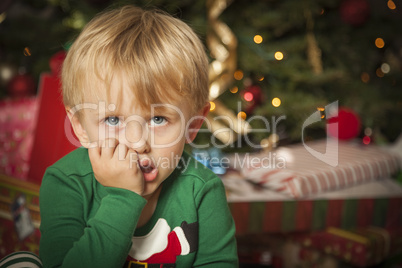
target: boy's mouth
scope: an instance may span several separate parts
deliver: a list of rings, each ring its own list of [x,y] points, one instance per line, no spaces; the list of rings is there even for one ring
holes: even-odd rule
[[[142,172],[145,180],[148,181],[152,181],[156,178],[158,171],[156,167],[155,167],[150,159],[146,158],[139,160],[139,165]]]

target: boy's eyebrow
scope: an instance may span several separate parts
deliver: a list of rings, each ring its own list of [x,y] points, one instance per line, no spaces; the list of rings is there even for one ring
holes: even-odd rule
[[[181,113],[181,110],[177,107],[176,107],[178,110],[173,109],[162,105],[163,106],[153,107],[154,114],[152,115],[157,115],[155,114],[162,115],[173,116],[177,116],[180,111]]]
[[[149,108],[149,111],[144,111],[144,116],[151,116],[160,115],[173,116],[171,117],[178,116],[180,112],[181,114],[181,110],[179,107],[173,106],[177,109],[169,108],[164,105],[160,105],[160,106]],[[114,109],[110,110],[111,109],[102,110],[98,109],[93,113],[97,116],[101,116],[100,115],[107,117],[113,115],[118,115],[123,113],[122,111],[118,109]]]

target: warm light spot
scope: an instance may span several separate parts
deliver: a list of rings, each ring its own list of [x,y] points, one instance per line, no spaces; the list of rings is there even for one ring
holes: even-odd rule
[[[211,99],[214,99],[218,97],[220,92],[220,87],[218,82],[213,82],[210,86],[210,91],[209,95]]]
[[[320,14],[321,15],[322,15],[326,12],[325,11],[322,7]]]
[[[276,60],[282,60],[284,57],[283,53],[279,51],[275,52],[274,56]]]
[[[325,108],[321,106],[317,107],[317,109],[320,113],[321,115],[321,119],[324,119],[325,117]]]
[[[368,136],[364,136],[363,139],[363,143],[366,145],[370,144],[371,140],[372,139]]]
[[[244,99],[249,102],[251,102],[252,101],[254,97],[252,93],[250,92],[246,92],[244,95]]]
[[[385,45],[385,43],[383,39],[381,38],[377,38],[375,41],[375,43],[376,47],[381,48],[383,48]]]
[[[31,52],[29,47],[25,47],[24,50],[24,55],[27,56],[31,56]]]
[[[376,71],[376,75],[381,78],[382,77],[384,77],[384,73],[382,72],[381,68],[377,68]]]
[[[0,25],[6,18],[6,12],[4,12],[0,14]]]
[[[262,139],[260,143],[261,147],[264,148],[268,148],[270,145],[270,143],[268,139],[266,138],[264,139]]]
[[[279,135],[275,133],[274,133],[270,135],[268,139],[273,143],[278,143],[279,139]]]
[[[222,63],[220,61],[214,60],[216,61],[213,61],[211,65],[215,72],[216,73],[220,74],[222,71]]]
[[[210,111],[213,111],[214,110],[216,106],[214,102],[212,101],[210,101]]]
[[[370,79],[370,75],[366,72],[364,72],[361,74],[361,78],[362,82],[367,83],[368,83]]]
[[[245,120],[247,118],[247,114],[245,112],[241,111],[240,111],[237,116],[239,118]]]
[[[238,92],[238,87],[234,86],[236,87],[231,88],[230,91],[230,92],[234,94]]]
[[[278,98],[276,97],[272,99],[272,105],[275,107],[279,107],[281,104],[281,100]]]
[[[385,74],[389,73],[390,71],[390,65],[386,63],[383,63],[381,66],[381,71]]]
[[[253,40],[254,40],[255,43],[258,44],[262,43],[263,39],[261,35],[255,35]]]
[[[395,10],[396,8],[396,6],[394,2],[395,1],[389,0],[387,3],[388,8],[392,10]]]
[[[235,70],[234,77],[236,80],[241,80],[242,79],[244,74],[243,75],[243,71],[239,70],[237,70],[236,72]]]
[[[260,82],[264,80],[264,76],[259,76],[258,78],[258,82],[259,80]]]

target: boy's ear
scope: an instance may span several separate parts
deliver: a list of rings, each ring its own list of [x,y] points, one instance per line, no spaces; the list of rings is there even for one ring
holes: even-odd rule
[[[189,120],[192,120],[187,129],[186,142],[186,143],[190,143],[194,140],[206,117],[210,110],[210,102],[206,102],[208,103],[197,113],[195,117],[194,117]]]
[[[67,116],[68,116],[72,126],[74,132],[76,136],[79,140],[82,146],[88,148],[90,143],[86,130],[83,127],[79,119],[77,114],[71,108],[67,107],[66,108]]]

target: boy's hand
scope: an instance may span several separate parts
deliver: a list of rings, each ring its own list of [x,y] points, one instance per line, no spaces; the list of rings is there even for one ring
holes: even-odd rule
[[[104,141],[89,147],[88,152],[96,180],[105,187],[115,187],[130,190],[142,196],[144,189],[144,180],[143,175],[138,163],[138,157],[136,152],[125,145],[119,142],[115,139],[107,139]]]

